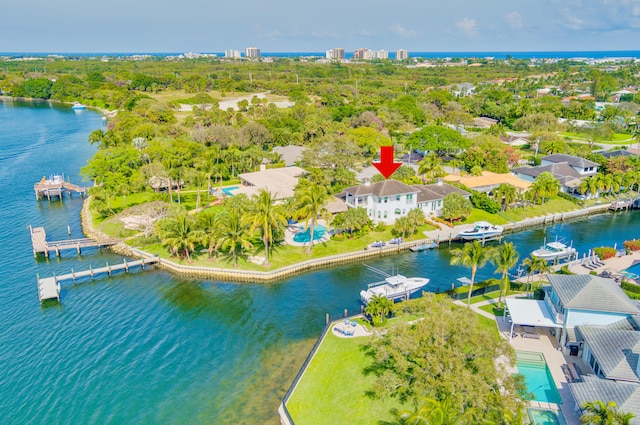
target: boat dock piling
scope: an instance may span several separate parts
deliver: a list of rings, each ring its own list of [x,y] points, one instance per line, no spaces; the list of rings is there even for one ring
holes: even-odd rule
[[[34,184],[34,188],[36,199],[46,198],[50,201],[52,197],[58,196],[62,201],[64,193],[68,193],[71,197],[72,193],[77,193],[83,196],[87,193],[87,187],[80,186],[69,182],[61,181],[54,181],[43,179],[43,180]]]
[[[64,250],[76,250],[79,255],[81,252],[82,248],[95,247],[101,248],[118,243],[114,240],[104,241],[97,241],[92,239],[86,238],[71,239],[47,242],[46,237],[46,233],[44,227],[35,227],[29,226],[34,257],[37,257],[37,253],[42,253],[48,258],[51,251],[55,251],[56,256],[60,256],[60,252]],[[70,233],[70,229],[68,228],[68,232]]]
[[[122,263],[115,265],[111,265],[107,262],[105,267],[98,268],[94,268],[90,266],[88,270],[76,272],[72,269],[71,273],[57,276],[54,274],[52,277],[42,278],[37,274],[38,292],[39,299],[41,303],[46,300],[53,299],[60,300],[61,282],[65,282],[72,281],[74,285],[77,280],[89,276],[91,280],[104,276],[111,277],[113,272],[123,270],[128,273],[130,269],[138,267],[144,270],[145,266],[158,263],[159,257],[150,257],[142,259],[128,262],[125,258]]]

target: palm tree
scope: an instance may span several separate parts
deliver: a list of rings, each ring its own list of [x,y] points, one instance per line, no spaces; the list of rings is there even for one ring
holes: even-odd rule
[[[251,234],[250,227],[243,219],[239,211],[234,209],[227,212],[223,217],[221,221],[220,232],[220,237],[216,249],[220,248],[227,251],[233,258],[233,266],[237,268],[237,259],[238,253],[252,248],[253,245],[250,241]]]
[[[384,296],[382,295],[374,295],[370,300],[365,308],[365,313],[372,317],[372,321],[374,325],[379,324],[383,324],[384,320],[391,310],[393,306],[393,302]]]
[[[484,267],[486,264],[493,256],[494,248],[490,247],[483,247],[480,241],[476,240],[472,242],[466,243],[462,249],[458,248],[451,251],[452,256],[450,260],[450,265],[462,265],[471,269],[471,281],[469,287],[467,305],[469,307],[476,273],[478,269]]]
[[[625,413],[618,410],[616,402],[612,401],[608,401],[605,405],[604,401],[597,400],[590,402],[586,402],[581,406],[583,413],[581,417],[582,424],[595,425],[626,425],[631,423],[631,420],[636,416],[631,413]]]
[[[296,214],[305,221],[305,227],[309,228],[310,238],[306,251],[308,254],[312,251],[314,236],[315,226],[319,217],[329,221],[330,217],[330,213],[326,207],[330,198],[324,186],[313,184],[299,192],[297,202],[300,207]]]
[[[421,398],[414,411],[400,411],[397,409],[392,409],[392,414],[396,417],[396,422],[380,422],[381,425],[465,425],[474,423],[473,414],[474,408],[461,409],[453,405],[448,397],[443,400],[439,400],[430,398]]]
[[[199,171],[195,171],[191,176],[192,183],[196,186],[197,192],[196,204],[195,209],[195,213],[198,214],[201,198],[201,189],[204,184],[207,180],[206,175]]]
[[[530,285],[532,275],[546,272],[550,270],[550,267],[548,263],[545,259],[532,255],[525,259],[522,264],[527,271],[528,276],[528,280],[527,285]]]
[[[503,292],[505,297],[508,293],[509,289],[509,282],[508,271],[515,266],[519,258],[519,255],[513,243],[509,242],[505,242],[497,249],[494,256],[491,260],[493,264],[497,267],[495,272],[497,273],[502,272],[500,295],[499,296],[498,307],[502,309],[502,304]]]
[[[221,228],[222,218],[220,213],[212,211],[205,211],[197,217],[196,223],[197,227],[203,232],[203,242],[208,248],[209,258],[212,258],[214,249],[216,247]]]
[[[506,211],[507,207],[515,201],[517,196],[517,192],[515,186],[506,183],[502,183],[495,191],[494,196],[497,200],[501,202],[502,207],[502,211]]]
[[[265,189],[261,189],[257,196],[254,197],[250,206],[249,210],[246,214],[246,220],[251,224],[250,231],[253,232],[257,229],[260,230],[262,239],[265,249],[265,266],[269,266],[269,249],[270,243],[273,243],[274,235],[277,230],[281,230],[286,227],[287,221],[279,206],[275,205],[273,197],[269,191]]]
[[[183,251],[188,261],[190,261],[190,252],[195,251],[195,243],[203,240],[203,232],[195,229],[194,223],[188,215],[183,213],[173,218],[169,218],[161,224],[160,236],[163,245],[169,247],[174,254],[177,254],[181,251]]]
[[[438,157],[434,152],[421,160],[418,164],[418,174],[423,175],[423,180],[432,180],[439,177],[446,175],[446,173],[442,165],[442,159]]]

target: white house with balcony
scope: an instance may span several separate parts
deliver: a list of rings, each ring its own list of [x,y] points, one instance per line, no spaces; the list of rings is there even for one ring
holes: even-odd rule
[[[575,170],[580,176],[585,177],[591,176],[597,173],[599,164],[581,157],[563,154],[550,154],[552,155],[547,155],[541,158],[541,166],[546,166],[548,165],[565,163]]]
[[[442,182],[428,185],[415,185],[411,186],[392,179],[374,183],[366,182],[360,185],[346,188],[340,196],[350,208],[362,208],[366,209],[368,217],[377,223],[393,224],[397,218],[405,216],[413,209],[419,208],[424,211],[426,215],[440,215],[443,205],[444,197],[450,193],[458,193],[467,198],[471,195],[463,190]]]

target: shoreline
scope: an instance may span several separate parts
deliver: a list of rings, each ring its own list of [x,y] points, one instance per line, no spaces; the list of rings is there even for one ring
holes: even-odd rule
[[[268,283],[278,281],[315,270],[324,269],[365,259],[399,254],[408,251],[410,247],[435,241],[439,243],[453,241],[459,230],[454,227],[429,232],[426,238],[393,246],[388,246],[378,249],[365,249],[308,260],[270,271],[258,271],[182,265],[165,258],[159,257],[156,267],[178,275],[193,278],[210,278],[239,283],[255,282]],[[567,212],[532,218],[504,225],[505,234],[513,233],[530,228],[603,213],[608,211],[609,203]],[[91,195],[84,200],[80,215],[83,233],[88,237],[99,241],[111,239],[110,237],[93,227],[90,209]],[[149,258],[157,258],[157,256],[142,250],[130,246],[122,242],[108,248],[117,254],[140,259]],[[464,227],[469,225],[463,225],[456,228]]]
[[[51,99],[41,99],[22,97],[15,97],[4,95],[0,95],[0,100],[14,101],[33,102],[41,102],[52,103],[62,105],[68,105],[73,106],[74,102],[69,102]],[[91,109],[100,112],[103,116],[110,117],[117,115],[118,110],[111,111],[101,108],[94,106],[89,105],[85,105],[87,109]]]

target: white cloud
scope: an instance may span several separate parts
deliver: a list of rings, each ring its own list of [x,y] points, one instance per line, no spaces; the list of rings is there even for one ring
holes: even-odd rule
[[[475,19],[470,19],[465,17],[463,20],[456,22],[455,26],[464,34],[471,36],[476,34],[477,30],[477,26],[476,21]]]
[[[522,17],[519,12],[515,11],[512,12],[505,15],[505,19],[508,25],[513,29],[521,29],[523,28],[523,24]]]
[[[408,38],[412,38],[417,36],[417,32],[413,30],[408,29],[403,26],[399,24],[395,24],[388,28],[392,31],[391,32],[400,37]]]

